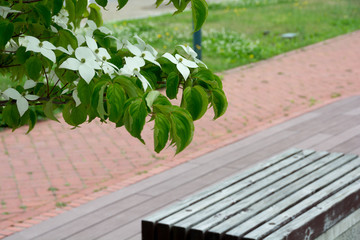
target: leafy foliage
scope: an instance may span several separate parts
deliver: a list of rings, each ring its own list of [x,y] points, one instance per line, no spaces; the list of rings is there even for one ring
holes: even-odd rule
[[[215,118],[220,117],[226,110],[227,102],[220,80],[196,57],[196,53],[189,47],[181,46],[170,53],[159,56],[156,50],[136,35],[133,40],[119,39],[114,37],[111,31],[102,25],[101,8],[107,6],[108,0],[99,0],[88,5],[88,0],[56,0],[52,1],[32,0],[0,0],[0,72],[15,82],[15,86],[0,91],[0,119],[11,128],[15,129],[23,125],[29,125],[29,132],[35,127],[38,113],[58,122],[58,116],[53,112],[62,110],[62,115],[66,123],[75,127],[98,118],[103,122],[112,122],[118,127],[124,126],[131,135],[144,143],[141,133],[147,121],[154,121],[154,151],[159,152],[169,143],[176,146],[176,153],[180,152],[190,144],[194,131],[194,121],[202,117],[210,106],[214,108]],[[195,31],[201,27],[207,15],[207,4],[205,0],[170,0],[177,9],[176,13],[182,12],[191,2]],[[181,106],[173,105],[169,100],[181,96]],[[124,8],[128,0],[118,0],[118,9]],[[166,86],[164,93],[154,89]],[[162,1],[157,0],[156,5],[161,5]],[[41,105],[43,111],[38,112]]]

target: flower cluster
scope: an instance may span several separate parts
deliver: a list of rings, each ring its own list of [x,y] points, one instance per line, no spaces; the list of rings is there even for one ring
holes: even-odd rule
[[[98,3],[104,8],[107,1],[98,1],[88,4],[88,0],[68,1],[8,1],[0,0],[0,71],[14,81],[5,89],[0,89],[0,118],[8,126],[15,129],[25,124],[29,125],[29,131],[35,126],[38,113],[52,120],[57,120],[54,110],[61,110],[63,118],[69,125],[76,127],[88,121],[98,118],[103,122],[111,121],[118,127],[124,126],[131,135],[143,142],[141,132],[149,115],[150,121],[155,121],[154,130],[155,151],[160,152],[168,142],[177,146],[177,154],[191,142],[194,129],[193,121],[202,117],[210,104],[214,110],[214,118],[220,117],[226,111],[227,103],[220,79],[208,69],[197,57],[196,53],[190,47],[181,45],[171,53],[160,54],[136,34],[133,38],[118,39],[108,28],[102,26],[101,12]],[[194,0],[196,6],[195,13],[199,13],[194,25],[198,29],[206,18],[207,8],[203,0]],[[185,0],[171,0],[180,11],[189,2]],[[180,107],[172,104],[169,99],[177,98],[180,94],[182,99]],[[166,95],[155,89],[166,86]],[[126,4],[126,0],[119,0],[120,8]],[[179,94],[179,89],[184,89]]]

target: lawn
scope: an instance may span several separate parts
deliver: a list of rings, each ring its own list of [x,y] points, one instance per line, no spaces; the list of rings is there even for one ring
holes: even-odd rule
[[[267,58],[340,35],[354,31],[360,28],[360,0],[242,0],[209,5],[209,16],[203,28],[203,41],[202,45],[203,59],[212,70],[221,71]],[[175,16],[167,15],[136,20],[115,22],[106,24],[108,28],[114,31],[115,35],[121,38],[126,37],[130,39],[135,33],[158,49],[160,53],[173,50],[177,44],[187,44],[192,45],[192,23],[190,11]],[[285,39],[280,36],[285,33],[297,33],[296,37],[292,39]]]

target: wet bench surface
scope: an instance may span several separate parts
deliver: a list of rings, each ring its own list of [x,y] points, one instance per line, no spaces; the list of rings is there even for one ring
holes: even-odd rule
[[[142,240],[179,240],[224,239],[228,240],[239,239],[264,239],[268,240],[291,239],[314,239],[360,207],[360,159],[357,155],[340,153],[333,153],[310,150],[302,150],[292,148],[257,165],[194,194],[183,200],[156,212],[142,220]]]

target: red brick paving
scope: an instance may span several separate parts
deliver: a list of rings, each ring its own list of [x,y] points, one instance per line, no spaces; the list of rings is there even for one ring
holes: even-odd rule
[[[194,139],[191,145],[181,154],[174,156],[174,149],[169,148],[160,154],[155,154],[152,148],[152,136],[151,125],[145,128],[142,135],[147,143],[145,146],[128,134],[123,128],[115,129],[113,125],[96,122],[85,124],[80,128],[71,131],[69,126],[52,121],[39,122],[36,127],[29,135],[25,135],[26,127],[13,132],[7,130],[0,133],[0,238],[40,222],[73,207],[75,207],[136,182],[220,147],[233,142],[255,132],[343,97],[360,94],[360,30],[353,33],[276,57],[266,61],[224,72],[224,88],[230,104],[227,113],[220,119],[214,122],[210,111],[203,119],[197,121]],[[62,204],[67,204],[62,208],[57,208]]]

